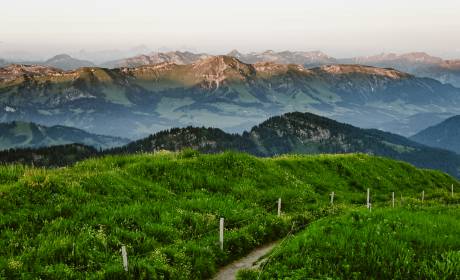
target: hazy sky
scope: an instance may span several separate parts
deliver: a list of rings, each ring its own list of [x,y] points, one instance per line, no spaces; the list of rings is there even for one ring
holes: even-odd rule
[[[236,48],[244,52],[270,49],[277,50],[322,50],[333,56],[340,57],[392,52],[424,51],[447,58],[460,58],[460,0],[316,0],[312,1],[290,0],[191,0],[187,1],[167,0],[0,0],[0,57],[8,53],[24,51],[42,56],[81,50],[123,49],[143,44],[154,50],[161,47],[174,49],[187,47],[199,51],[215,53],[224,53]]]

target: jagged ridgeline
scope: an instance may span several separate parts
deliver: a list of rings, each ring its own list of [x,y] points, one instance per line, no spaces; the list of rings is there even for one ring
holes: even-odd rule
[[[309,113],[301,113],[297,112],[271,118],[241,135],[226,133],[219,129],[207,128],[196,128],[192,127],[172,129],[155,134],[147,138],[133,142],[124,147],[112,149],[111,153],[152,152],[162,150],[179,151],[185,148],[191,148],[201,152],[214,153],[229,150],[233,150],[245,152],[259,156],[271,156],[285,154],[311,154],[334,153],[364,153],[383,156],[411,163],[419,167],[436,169],[444,171],[459,178],[460,156],[454,153],[444,150],[428,147],[397,135],[376,130],[368,130],[355,127]]]
[[[367,188],[372,188],[372,200],[374,207],[388,205],[392,191],[404,194],[405,198],[417,197],[423,189],[429,202],[447,203],[450,198],[449,188],[453,183],[457,187],[458,181],[442,172],[417,169],[408,164],[383,158],[361,155],[286,156],[275,158],[257,158],[246,154],[228,153],[213,155],[202,155],[189,151],[179,153],[165,153],[106,157],[80,162],[71,167],[56,169],[28,168],[20,166],[0,166],[0,247],[0,276],[9,279],[25,278],[60,279],[124,279],[128,276],[134,279],[208,279],[222,266],[262,245],[285,236],[296,225],[304,225],[323,216],[340,212],[343,207],[330,207],[328,193],[335,191],[335,204],[356,204],[363,208]],[[218,244],[218,226],[220,217],[225,217],[225,244],[222,252]],[[124,273],[120,251],[122,245],[126,245],[129,261],[129,273]],[[282,198],[282,217],[277,217],[277,199]]]
[[[42,66],[11,65],[0,69],[0,119],[7,121],[19,120],[49,125],[62,124],[86,130],[92,133],[139,139],[152,133],[173,127],[196,126],[216,127],[228,132],[243,132],[272,116],[295,111],[312,112],[361,127],[384,128],[399,132],[412,134],[416,132],[406,129],[407,124],[404,120],[419,113],[435,117],[447,111],[453,114],[460,114],[460,89],[429,78],[419,78],[396,70],[355,65],[329,65],[308,69],[301,65],[261,62],[249,65],[231,56],[205,56],[191,64],[179,65],[171,62],[127,68],[110,69],[91,67],[68,71]]]

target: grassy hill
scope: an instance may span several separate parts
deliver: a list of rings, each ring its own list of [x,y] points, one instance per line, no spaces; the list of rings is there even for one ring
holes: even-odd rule
[[[392,190],[407,197],[416,196],[424,189],[432,201],[449,202],[448,190],[451,184],[459,185],[455,179],[441,172],[417,169],[407,163],[359,154],[308,156],[287,156],[271,158],[258,158],[244,154],[232,153],[202,155],[190,150],[179,153],[165,153],[124,156],[111,156],[80,162],[71,167],[49,170],[12,165],[0,167],[0,271],[0,277],[26,279],[117,279],[129,277],[136,279],[199,279],[211,277],[219,267],[246,253],[257,246],[284,236],[296,225],[304,225],[321,217],[343,211],[346,204],[364,205],[366,188],[372,188],[372,200],[376,205],[388,203]],[[218,243],[218,226],[220,217],[224,217],[226,226],[224,251],[220,250]],[[127,246],[129,261],[129,273],[123,272],[120,251],[122,244]],[[330,191],[336,191],[336,208],[328,205]],[[282,197],[282,217],[276,215],[276,200]]]

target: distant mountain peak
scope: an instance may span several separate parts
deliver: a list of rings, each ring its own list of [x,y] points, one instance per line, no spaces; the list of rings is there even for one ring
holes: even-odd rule
[[[47,60],[45,63],[48,62],[56,60],[72,59],[73,59],[70,55],[66,54],[59,54]]]
[[[43,63],[45,65],[54,67],[65,70],[72,70],[83,67],[88,67],[95,66],[94,63],[93,63],[89,61],[76,59],[67,54],[59,54],[49,59]]]
[[[205,87],[214,87],[218,88],[224,81],[229,80],[244,80],[255,73],[255,69],[252,65],[246,64],[240,61],[237,58],[229,56],[222,55],[218,56],[209,57],[201,60],[191,65],[197,75],[199,75],[203,78],[205,83]]]
[[[237,49],[234,49],[228,53],[227,56],[231,56],[239,59],[244,56],[243,55],[243,54],[238,51]]]
[[[275,54],[275,51],[273,50],[267,50],[261,53],[265,55],[270,55]]]
[[[434,147],[450,150],[460,154],[460,115],[456,115],[449,118],[433,126],[426,128],[409,138],[422,144]]]

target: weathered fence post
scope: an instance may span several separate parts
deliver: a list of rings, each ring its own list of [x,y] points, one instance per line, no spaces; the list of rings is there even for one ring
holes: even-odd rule
[[[278,201],[278,207],[277,214],[279,218],[281,215],[281,198],[279,198]]]
[[[392,192],[392,206],[394,209],[395,205],[395,194],[396,193]]]
[[[334,203],[334,197],[335,193],[333,192],[331,192],[330,197],[331,195],[330,202],[332,206]]]
[[[422,194],[422,203],[424,203],[424,199],[425,193],[423,189]]]
[[[128,260],[127,253],[125,245],[122,245],[121,251],[122,253],[123,267],[126,272],[128,272]]]
[[[451,195],[453,199],[454,196],[454,187],[452,183],[451,188]]]
[[[224,218],[220,218],[219,236],[220,249],[223,250],[224,238]]]

